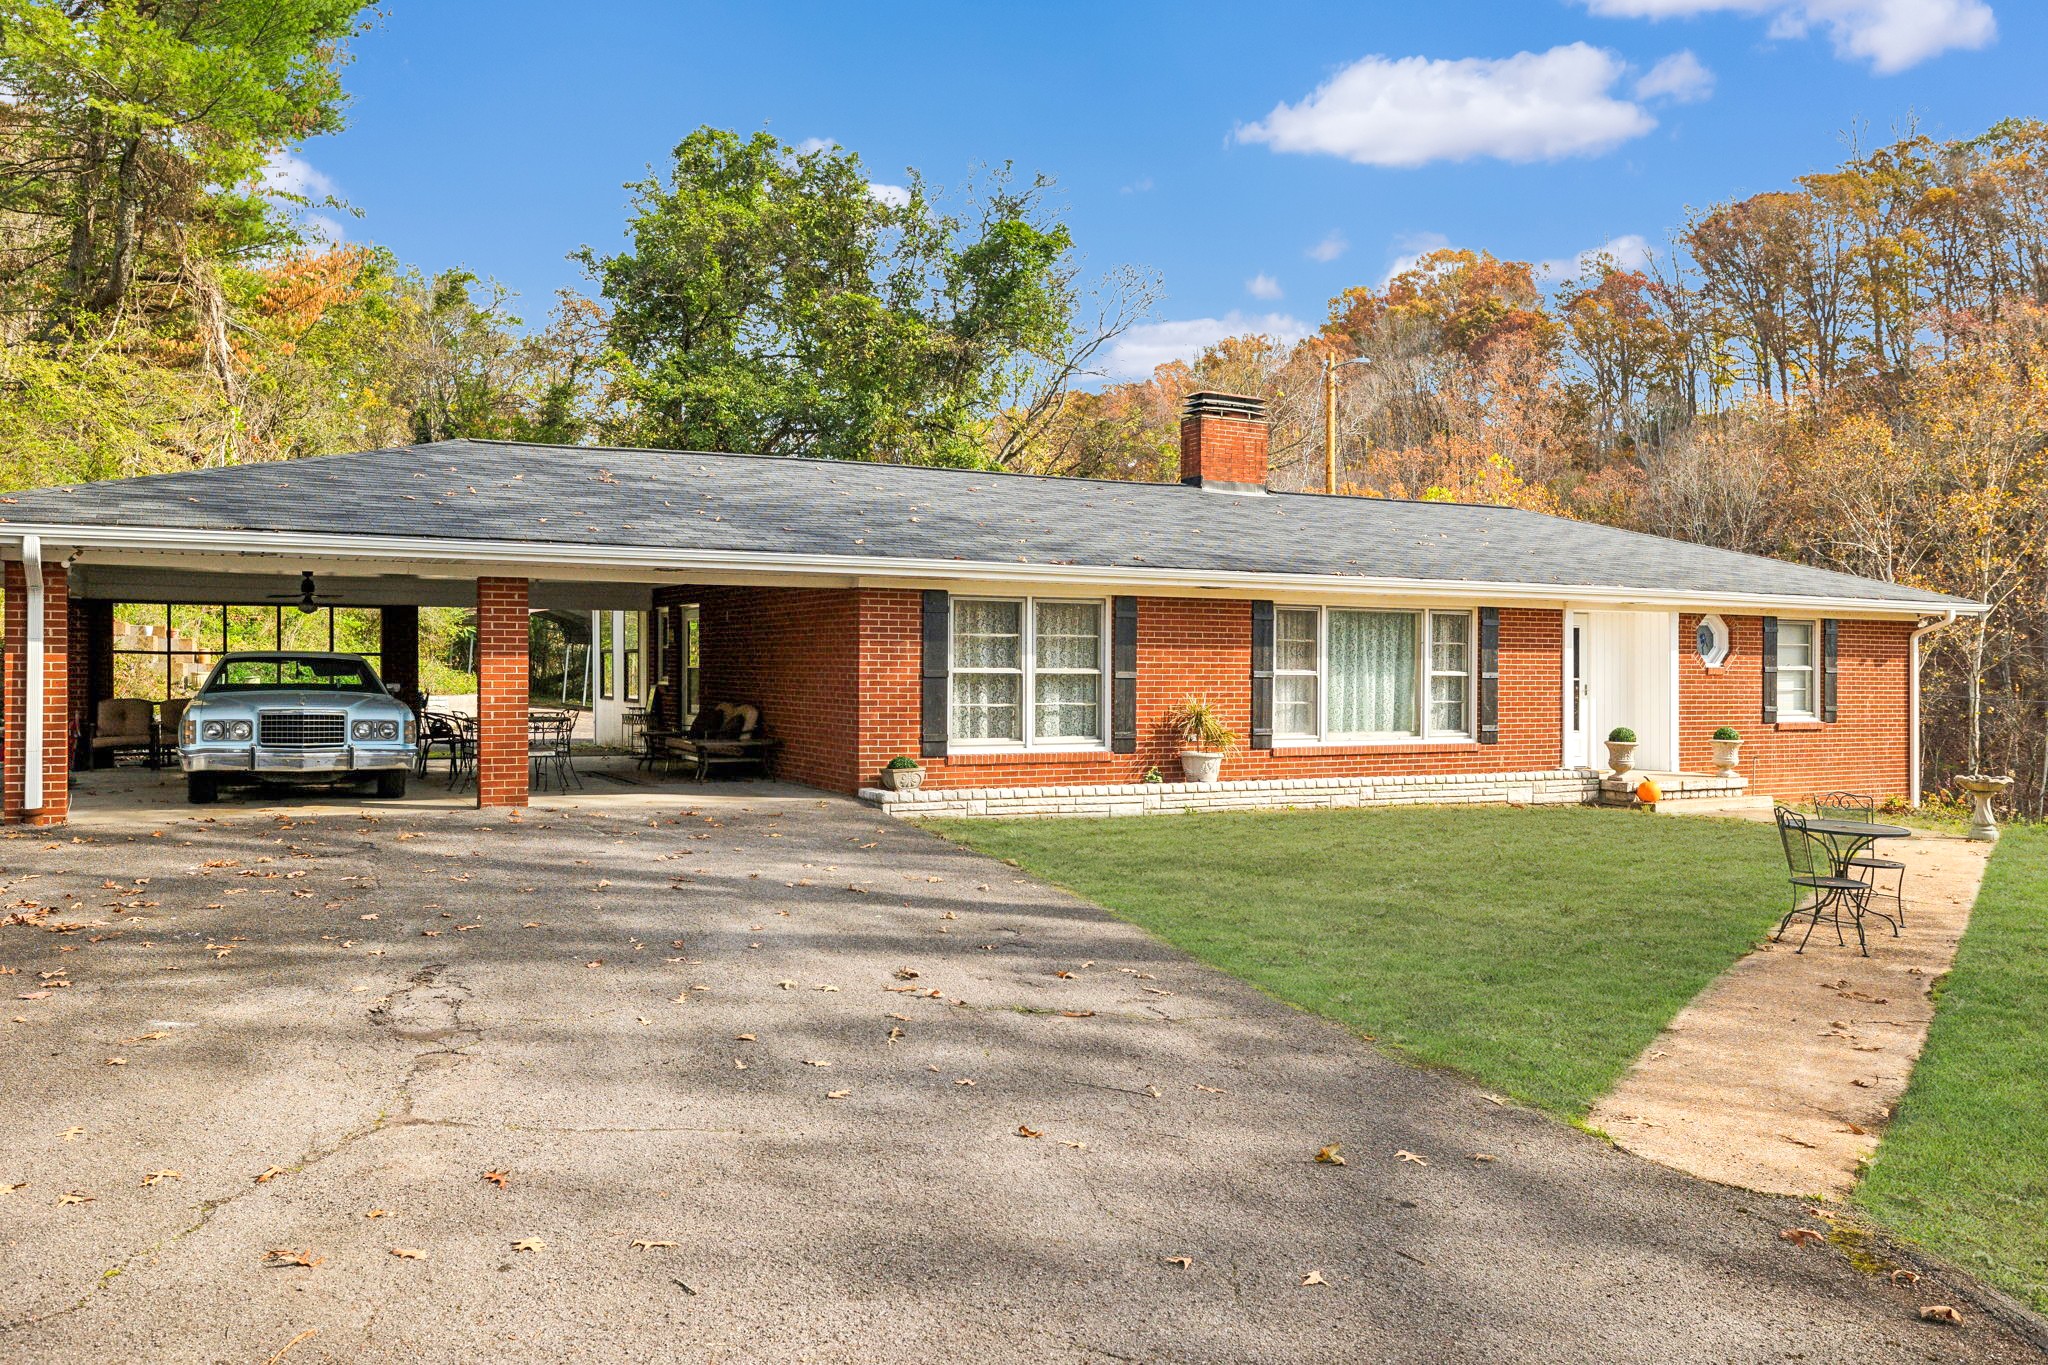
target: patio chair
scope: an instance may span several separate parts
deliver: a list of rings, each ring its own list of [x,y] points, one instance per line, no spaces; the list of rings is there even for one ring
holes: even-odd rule
[[[572,735],[575,718],[570,715],[543,713],[529,718],[528,733],[528,752],[534,788],[545,788],[547,775],[551,770],[564,791],[573,785],[580,787],[581,783],[571,760]]]
[[[422,777],[427,774],[430,762],[436,750],[443,752],[453,766],[462,740],[462,730],[457,717],[444,713],[428,711],[419,716],[417,774]]]
[[[1793,920],[1804,913],[1810,916],[1807,930],[1795,952],[1801,953],[1824,912],[1832,920],[1841,944],[1847,946],[1841,923],[1841,909],[1845,901],[1850,908],[1862,955],[1869,956],[1862,920],[1872,886],[1861,879],[1837,875],[1822,839],[1808,828],[1808,817],[1781,805],[1774,811],[1788,865],[1793,904],[1771,939],[1780,941]],[[1821,848],[1821,862],[1816,862],[1815,849]]]
[[[120,753],[142,751],[154,761],[156,741],[154,705],[144,699],[107,699],[97,703],[91,746],[92,766],[97,767],[112,764]]]
[[[160,703],[156,728],[157,738],[156,750],[152,758],[152,765],[160,767],[171,761],[176,754],[181,738],[182,719],[189,702],[189,698],[173,698]]]
[[[1884,892],[1885,888],[1879,885],[1879,877],[1886,873],[1897,874],[1889,891],[1896,912],[1895,923],[1903,927],[1903,883],[1906,866],[1903,862],[1874,854],[1866,850],[1845,860],[1844,865],[1856,875],[1871,883],[1874,892]],[[1812,802],[1816,815],[1822,818],[1838,818],[1875,823],[1876,799],[1869,795],[1846,791],[1832,791],[1815,795]]]
[[[760,708],[751,704],[720,704],[725,721],[712,736],[693,742],[697,765],[697,781],[708,781],[714,768],[735,766],[758,767],[765,776],[770,773],[775,753],[782,742],[767,735],[762,724]]]

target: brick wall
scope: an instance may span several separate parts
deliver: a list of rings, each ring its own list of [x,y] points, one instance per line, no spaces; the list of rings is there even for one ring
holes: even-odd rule
[[[68,816],[70,756],[70,690],[69,625],[71,617],[66,570],[60,565],[44,565],[45,620],[43,685],[44,689],[42,752],[43,802],[37,809],[24,810],[24,766],[19,760],[26,742],[27,636],[27,581],[23,564],[11,561],[5,565],[4,655],[0,655],[0,706],[5,708],[5,772],[0,781],[0,817],[9,823],[55,824]]]
[[[479,807],[525,806],[529,797],[528,712],[529,664],[529,582],[524,579],[486,577],[478,579],[477,636],[478,714],[477,790]]]
[[[862,683],[856,657],[861,596],[854,589],[717,587],[659,589],[656,606],[694,602],[699,606],[699,663],[702,706],[741,702],[759,707],[767,734],[783,741],[776,763],[779,778],[841,792],[858,789],[853,753]],[[679,662],[670,661],[671,674],[679,677]]]
[[[1190,694],[1205,696],[1241,737],[1250,731],[1251,605],[1245,601],[1144,597],[1139,598],[1138,743],[1134,754],[959,754],[924,760],[927,788],[1135,782],[1155,765],[1169,782],[1179,778],[1179,743],[1166,728],[1166,714]],[[1226,780],[1334,776],[1526,771],[1553,768],[1561,761],[1561,617],[1555,610],[1501,610],[1500,744],[1432,743],[1284,748],[1271,752],[1235,751],[1223,764]],[[896,754],[918,755],[921,596],[913,590],[860,590],[861,728],[857,768],[862,785],[873,785],[882,766]]]
[[[1183,481],[1197,479],[1264,486],[1268,478],[1268,428],[1266,422],[1221,416],[1192,416],[1183,419],[1180,429],[1180,475]]]
[[[1730,653],[1721,666],[1707,670],[1691,647],[1699,615],[1681,616],[1680,697],[1680,766],[1688,771],[1711,772],[1711,731],[1723,724],[1735,726],[1744,739],[1737,771],[1749,779],[1751,792],[1802,802],[1818,791],[1840,789],[1904,798],[1909,794],[1911,622],[1841,620],[1837,646],[1838,721],[1765,724],[1762,707],[1762,618],[1722,615],[1730,631]]]

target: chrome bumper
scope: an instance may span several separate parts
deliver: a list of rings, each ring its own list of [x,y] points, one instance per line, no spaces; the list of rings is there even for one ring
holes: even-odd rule
[[[312,750],[268,750],[257,748],[180,748],[181,769],[187,773],[246,773],[256,776],[297,777],[324,777],[360,772],[409,771],[415,760],[415,750],[411,746],[349,747],[338,749]]]

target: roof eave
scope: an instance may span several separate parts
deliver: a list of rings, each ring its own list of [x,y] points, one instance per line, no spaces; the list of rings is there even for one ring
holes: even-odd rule
[[[0,551],[16,558],[23,536],[39,536],[52,556],[56,547],[151,555],[312,556],[324,559],[515,567],[525,569],[636,571],[668,577],[743,571],[846,575],[863,579],[1023,581],[1129,589],[1136,587],[1478,599],[1500,602],[1611,604],[1679,610],[1714,610],[1737,607],[1793,612],[1834,611],[1846,616],[1977,616],[1990,608],[1960,599],[1866,598],[1802,594],[1672,591],[1619,585],[1399,578],[1333,574],[1257,573],[1130,566],[682,549],[632,546],[576,546],[545,542],[162,527],[119,527],[50,523],[11,523],[0,529]]]

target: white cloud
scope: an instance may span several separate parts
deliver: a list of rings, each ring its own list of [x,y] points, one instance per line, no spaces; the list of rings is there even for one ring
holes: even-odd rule
[[[1504,59],[1363,58],[1344,69],[1298,104],[1279,104],[1264,119],[1237,130],[1238,140],[1270,145],[1275,151],[1337,155],[1360,164],[1411,168],[1439,160],[1460,161],[1482,156],[1525,162],[1599,153],[1652,130],[1656,121],[1638,105],[1611,93],[1627,70],[1618,54],[1577,42],[1540,53],[1523,52]]]
[[[1285,314],[1249,315],[1234,309],[1220,318],[1202,318],[1144,324],[1130,329],[1112,345],[1103,365],[1109,377],[1115,380],[1148,379],[1158,366],[1175,360],[1192,361],[1203,349],[1226,337],[1259,333],[1291,346],[1311,330],[1301,320]]]
[[[1867,61],[1878,74],[1897,73],[1949,50],[1984,48],[1997,38],[1996,16],[1985,0],[1582,0],[1593,14],[1611,17],[1660,19],[1726,12],[1767,16],[1771,38],[1800,38],[1814,28],[1826,28],[1836,54],[1844,59]]]
[[[1570,258],[1553,258],[1538,263],[1538,274],[1554,279],[1568,279],[1586,275],[1602,257],[1621,270],[1642,270],[1652,260],[1652,247],[1641,234],[1626,234],[1612,238],[1598,246],[1585,250]]]
[[[318,200],[335,193],[335,182],[303,159],[289,153],[280,151],[272,154],[261,172],[260,187],[265,193],[293,195]]]
[[[836,147],[837,143],[835,139],[816,137],[802,139],[794,148],[799,154],[806,155]]]
[[[1391,259],[1378,287],[1384,290],[1394,277],[1411,269],[1428,253],[1450,247],[1450,239],[1438,232],[1408,233],[1395,242],[1396,255]]]
[[[1689,50],[1682,50],[1659,61],[1643,76],[1636,81],[1633,90],[1638,99],[1651,100],[1663,98],[1680,103],[1690,103],[1710,98],[1715,86],[1715,75]]]
[[[1268,273],[1260,272],[1246,282],[1246,289],[1253,297],[1265,300],[1275,300],[1281,298],[1284,292],[1278,281]]]
[[[901,208],[910,204],[911,194],[907,187],[877,182],[871,182],[867,187],[869,195],[877,201],[891,207]]]
[[[1348,251],[1350,243],[1341,230],[1333,229],[1304,253],[1310,258],[1321,263],[1330,263],[1342,256]]]
[[[1154,187],[1154,180],[1147,175],[1121,187],[1120,193],[1127,194],[1145,193],[1151,191]]]

